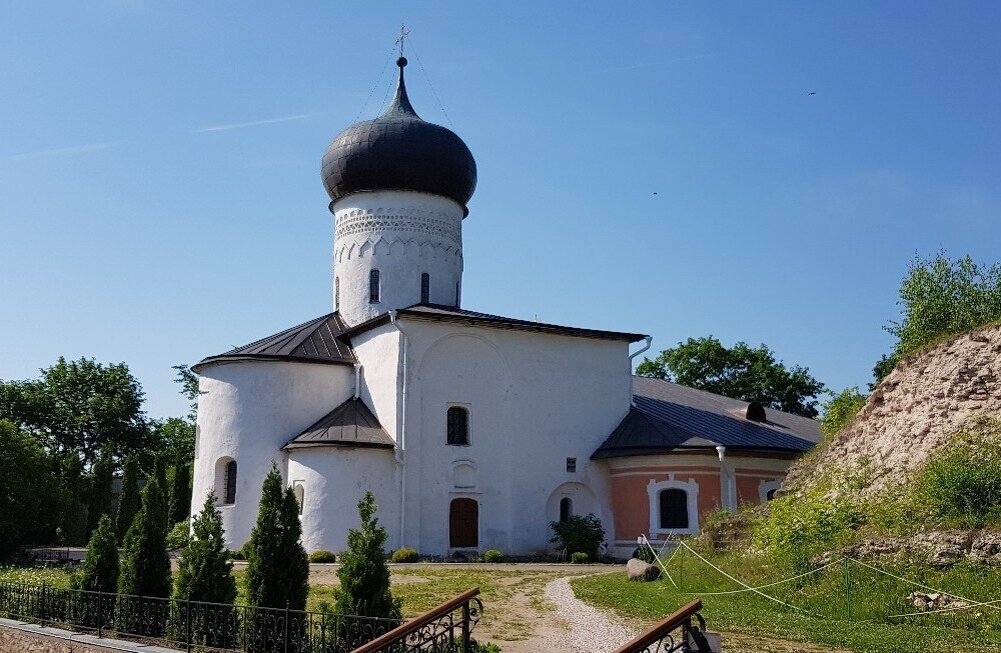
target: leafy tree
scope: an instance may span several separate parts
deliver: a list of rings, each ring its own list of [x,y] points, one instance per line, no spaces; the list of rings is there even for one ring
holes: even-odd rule
[[[77,546],[85,542],[86,532],[86,517],[81,499],[84,495],[83,489],[82,464],[79,458],[74,454],[69,454],[61,460],[60,485],[62,492],[62,513],[59,529],[63,545]]]
[[[215,497],[210,493],[206,498],[202,511],[193,519],[193,536],[188,547],[181,556],[174,594],[175,598],[214,603],[233,603],[237,594],[236,582],[232,574],[232,564],[228,558],[228,551],[225,545],[221,514],[215,506]]]
[[[99,455],[93,467],[90,482],[88,508],[88,524],[87,531],[89,536],[94,533],[102,516],[112,514],[114,467],[113,457],[110,451],[105,448]]]
[[[821,429],[825,436],[832,436],[849,423],[865,404],[867,397],[859,392],[858,387],[850,387],[839,393],[831,393],[831,398],[823,403],[824,414],[821,418]]]
[[[197,401],[200,394],[198,376],[186,365],[174,365],[172,369],[178,371],[175,380],[181,387],[180,393],[191,401],[191,409],[188,416],[190,422],[194,422],[197,414]]]
[[[90,539],[87,549],[87,555],[80,568],[79,572],[72,577],[72,585],[74,589],[111,593],[117,592],[120,570],[119,553],[111,518],[107,514],[103,514],[100,518],[96,529]]]
[[[116,523],[119,542],[124,542],[126,534],[130,528],[139,510],[141,503],[139,487],[139,467],[137,457],[130,456],[125,460],[122,486]]]
[[[168,524],[172,525],[181,522],[187,522],[191,505],[191,497],[190,466],[185,458],[179,456],[174,459],[173,475],[170,487],[169,512]]]
[[[37,440],[20,430],[9,421],[0,418],[0,560],[5,560],[23,544],[43,541],[51,537],[58,522],[62,494],[55,489],[50,469],[51,464]]]
[[[160,489],[162,501],[160,505],[161,511],[160,515],[166,529],[168,532],[170,527],[169,518],[169,485],[167,481],[167,474],[166,459],[163,454],[157,454],[154,458],[154,466],[153,477],[150,481],[156,483]]]
[[[663,379],[744,401],[756,401],[764,406],[809,417],[817,416],[817,396],[824,388],[823,384],[810,375],[807,368],[799,366],[788,368],[780,361],[776,360],[772,351],[763,344],[753,349],[742,341],[727,349],[717,338],[710,337],[690,338],[676,347],[663,350],[655,360],[646,359],[637,367],[637,375]]]
[[[401,601],[393,597],[390,588],[390,574],[386,559],[385,546],[388,536],[386,530],[379,525],[375,514],[377,507],[373,493],[368,490],[357,505],[362,524],[360,529],[348,529],[348,550],[340,554],[341,567],[337,573],[340,583],[336,604],[336,613],[397,619],[401,618]]]
[[[246,579],[248,601],[255,606],[304,610],[308,592],[308,558],[301,542],[301,525],[298,513],[298,504],[291,488],[285,488],[281,475],[273,463],[271,469],[264,480],[258,518],[251,535]]]
[[[586,554],[590,560],[598,560],[600,550],[603,546],[605,541],[605,531],[599,518],[592,513],[583,516],[574,514],[564,521],[552,521],[549,525],[554,534],[550,541],[569,555],[580,552]]]
[[[892,356],[883,358],[874,371],[878,381],[890,371],[897,360],[942,339],[972,330],[984,325],[1001,320],[1001,264],[996,263],[988,267],[977,263],[969,256],[953,260],[942,252],[926,260],[916,255],[901,283],[898,303],[901,307],[902,317],[901,322],[891,322],[885,329],[897,338]]]
[[[123,547],[123,557],[118,589],[121,594],[155,597],[169,597],[172,583],[169,559],[166,546],[165,501],[161,487],[154,475],[142,491],[142,506],[128,530]]]
[[[162,420],[151,420],[151,427],[155,450],[166,454],[169,460],[174,461],[180,458],[189,464],[193,463],[195,443],[195,424],[184,419],[175,417]]]
[[[120,455],[145,448],[149,443],[149,430],[141,407],[144,396],[141,386],[124,363],[104,365],[86,358],[68,362],[61,356],[55,365],[43,370],[40,379],[0,383],[0,418],[5,418],[37,438],[54,457],[60,460],[74,453],[79,457],[85,469],[89,468],[102,448],[108,447]]]

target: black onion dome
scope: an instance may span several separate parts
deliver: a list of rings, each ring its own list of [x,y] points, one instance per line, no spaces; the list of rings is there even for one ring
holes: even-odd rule
[[[326,189],[333,202],[354,192],[380,190],[412,190],[449,197],[465,207],[475,189],[477,177],[475,160],[465,143],[451,130],[422,120],[416,113],[407,96],[403,75],[406,59],[402,57],[397,62],[400,68],[398,87],[394,98],[382,115],[375,119],[356,123],[338,135],[328,147],[323,157],[321,172]]]

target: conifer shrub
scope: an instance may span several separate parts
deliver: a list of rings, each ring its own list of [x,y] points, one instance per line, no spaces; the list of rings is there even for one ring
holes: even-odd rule
[[[486,551],[483,556],[484,562],[489,563],[500,563],[504,561],[504,554],[498,550],[492,549]]]
[[[641,560],[650,564],[655,564],[655,557],[653,552],[648,546],[644,545],[634,549],[631,557],[637,559]]]
[[[401,601],[393,597],[390,588],[390,573],[385,554],[385,545],[388,538],[386,530],[380,526],[375,515],[377,507],[373,494],[368,490],[358,504],[362,527],[348,531],[348,549],[340,554],[341,565],[337,573],[341,585],[337,593],[336,612],[342,614],[397,619],[401,619]]]
[[[212,624],[229,623],[233,611],[227,606],[233,603],[237,595],[237,588],[225,545],[221,514],[215,506],[215,497],[209,492],[201,512],[194,519],[192,525],[193,534],[189,545],[180,558],[174,593],[176,599],[224,605],[202,607],[194,611],[183,627],[190,628],[192,642],[213,648],[233,648],[235,643],[227,629],[213,628]],[[176,627],[181,628],[180,618]]]
[[[154,476],[142,491],[141,507],[125,537],[122,561],[118,585],[118,593],[126,596],[119,598],[116,621],[118,629],[126,633],[156,637],[162,636],[166,623],[159,615],[137,607],[142,602],[133,596],[165,598],[170,596],[172,585],[170,563],[166,545],[165,500],[162,488]]]
[[[89,538],[97,528],[102,515],[112,515],[114,463],[111,450],[106,448],[101,450],[92,470],[88,500],[88,519],[87,532]],[[116,531],[112,522],[112,534]]]
[[[175,523],[168,533],[166,540],[168,549],[174,551],[187,548],[190,542],[190,524],[186,521]]]
[[[571,556],[571,564],[587,564],[590,560],[590,556],[586,553],[578,551],[579,552],[574,552]]]
[[[333,552],[326,550],[320,550],[314,552],[309,555],[309,563],[336,563],[336,556]]]
[[[591,559],[597,559],[605,540],[605,533],[600,520],[595,514],[591,513],[583,516],[574,515],[563,521],[554,521],[549,523],[553,533],[550,542],[557,545],[562,550],[571,555],[578,552],[586,553]]]
[[[393,552],[391,556],[391,561],[394,563],[414,563],[419,561],[419,555],[416,549],[410,548],[400,548]]]
[[[189,519],[189,513],[192,503],[190,466],[184,457],[179,452],[175,458],[173,466],[173,476],[171,481],[168,513],[168,523],[171,525],[183,522],[187,523]]]
[[[88,543],[86,557],[78,570],[71,578],[71,588],[80,590],[113,593],[117,591],[120,572],[119,552],[111,519],[106,513],[99,520],[97,526]]]
[[[139,476],[140,472],[136,455],[131,455],[126,458],[124,465],[123,479],[118,512],[116,520],[116,530],[119,543],[123,543],[126,535],[132,524],[140,508],[141,500],[139,488]]]
[[[308,592],[309,561],[301,540],[301,525],[298,513],[298,504],[291,488],[285,487],[281,475],[273,463],[264,481],[258,517],[249,542],[244,548],[248,561],[246,580],[248,600],[252,606],[300,610],[305,609]]]

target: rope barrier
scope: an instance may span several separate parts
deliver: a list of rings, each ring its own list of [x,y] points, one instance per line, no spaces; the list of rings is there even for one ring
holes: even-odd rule
[[[678,584],[674,580],[668,570],[666,565],[670,564],[680,547],[676,547],[674,551],[666,564],[662,562],[659,555],[653,548],[650,542],[645,534],[641,534],[643,541],[650,550],[661,569],[675,587],[678,588]],[[663,552],[663,549],[670,540],[670,532],[661,549]]]
[[[768,584],[746,589],[717,592],[687,592],[690,594],[701,596],[712,596],[736,594],[752,591],[752,589],[763,589],[779,585],[811,575],[815,573],[827,569],[841,561],[826,564],[818,568],[805,573]]]

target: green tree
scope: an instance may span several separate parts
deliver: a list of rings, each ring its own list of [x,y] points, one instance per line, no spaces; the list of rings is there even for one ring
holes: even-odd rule
[[[258,518],[250,538],[246,580],[248,601],[255,606],[304,610],[308,592],[308,558],[301,542],[301,525],[298,512],[298,504],[291,488],[285,488],[281,475],[273,463],[271,469],[264,480]]]
[[[389,535],[379,524],[375,515],[377,507],[372,491],[367,491],[358,504],[361,525],[360,529],[348,529],[348,550],[340,554],[341,567],[337,573],[340,583],[336,604],[336,613],[344,614],[397,619],[401,618],[401,601],[392,596],[390,588],[390,574],[386,558],[385,545]]]
[[[191,401],[191,409],[188,416],[190,422],[195,422],[197,411],[198,398],[200,394],[198,377],[186,364],[172,366],[172,369],[177,371],[175,382],[181,385],[181,394]]]
[[[63,458],[60,465],[60,486],[62,493],[62,514],[59,528],[62,544],[70,546],[79,546],[85,542],[86,532],[86,523],[85,504],[80,500],[85,496],[82,463],[76,455],[71,453]]]
[[[174,461],[169,503],[169,515],[168,524],[172,525],[181,522],[187,522],[191,505],[191,498],[190,466],[185,458],[178,456]]]
[[[942,339],[969,331],[990,323],[1001,321],[1001,263],[988,266],[977,263],[969,256],[954,260],[941,252],[927,260],[916,255],[900,285],[898,304],[901,308],[901,321],[888,324],[886,330],[897,338],[892,355],[879,362],[874,371],[878,382],[890,371],[897,360]]]
[[[141,386],[124,363],[104,365],[86,357],[72,362],[60,357],[55,365],[43,370],[40,379],[0,383],[0,418],[5,418],[37,438],[51,455],[60,460],[72,454],[79,457],[85,469],[89,469],[101,449],[107,447],[121,455],[148,447],[150,435],[142,409],[143,393]]]
[[[88,537],[94,533],[102,516],[112,514],[113,498],[114,463],[112,453],[105,448],[99,455],[93,467],[89,485],[88,510]]]
[[[193,519],[193,536],[188,547],[181,556],[174,595],[176,598],[194,601],[229,604],[235,600],[237,593],[236,585],[224,538],[221,514],[215,506],[215,497],[210,493],[206,498],[202,511]]]
[[[574,514],[564,521],[552,521],[549,525],[554,534],[549,542],[555,544],[570,557],[575,553],[584,553],[593,561],[598,561],[599,553],[605,542],[605,531],[599,518],[592,513],[583,516]]]
[[[137,458],[133,455],[126,458],[124,465],[123,479],[116,522],[116,528],[119,542],[124,542],[126,534],[130,528],[140,508],[141,502],[139,487],[139,467]]]
[[[165,502],[162,489],[154,475],[142,491],[142,505],[126,535],[123,550],[123,556],[118,588],[120,594],[154,597],[170,597],[172,582],[169,558],[166,545]]]
[[[185,419],[173,417],[163,420],[151,420],[151,426],[155,450],[166,454],[169,460],[183,459],[190,464],[194,459],[195,437],[195,424]]]
[[[786,367],[784,363],[776,360],[772,351],[766,346],[751,347],[740,341],[730,349],[713,336],[700,338],[690,338],[676,347],[664,350],[654,360],[646,359],[637,367],[637,375],[663,379],[686,386],[704,390],[739,400],[760,402],[763,406],[809,417],[817,417],[817,397],[825,386],[810,375],[807,368],[799,366]]]
[[[830,437],[839,431],[850,422],[865,404],[867,397],[859,392],[858,387],[850,387],[838,393],[831,393],[830,399],[822,403],[824,411],[821,420],[821,428],[824,435]]]
[[[120,572],[119,553],[111,518],[108,514],[103,514],[100,518],[96,529],[92,535],[88,544],[86,558],[81,564],[79,572],[72,577],[72,587],[76,589],[109,593],[117,592]]]
[[[170,531],[169,514],[169,486],[167,478],[167,462],[164,454],[160,453],[154,456],[153,471],[153,476],[150,482],[155,482],[161,490],[161,494],[162,502],[160,507],[162,511],[160,515],[165,527],[166,531]]]
[[[36,439],[19,430],[11,421],[0,419],[0,561],[8,559],[23,544],[45,541],[52,537],[60,516],[61,494],[56,488],[51,471],[51,462]]]

